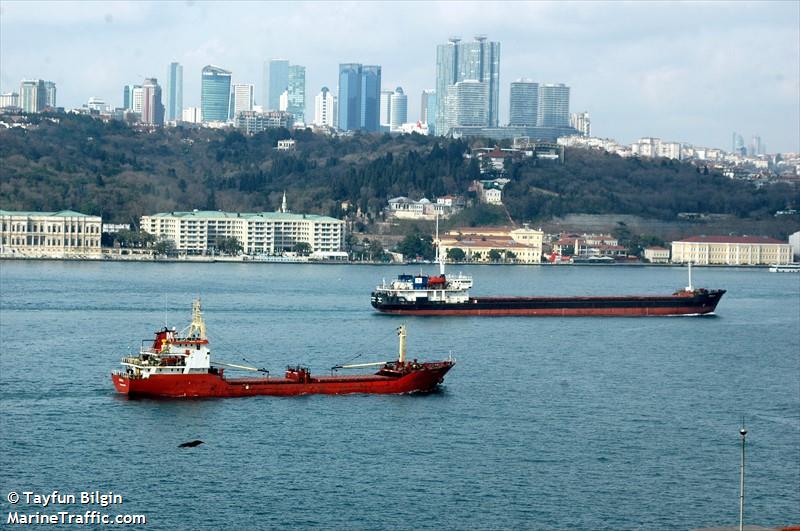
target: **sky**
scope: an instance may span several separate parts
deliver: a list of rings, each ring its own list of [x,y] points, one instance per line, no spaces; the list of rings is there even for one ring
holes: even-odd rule
[[[478,33],[500,43],[500,123],[508,121],[509,83],[523,76],[542,83],[565,83],[571,87],[570,112],[589,111],[594,135],[629,143],[646,136],[730,150],[732,132],[739,132],[747,143],[758,134],[770,152],[800,152],[800,1],[756,2],[421,2],[211,2],[195,1],[151,2],[45,2],[0,0],[0,92],[19,91],[20,79],[39,78],[57,82],[58,106],[78,107],[94,96],[121,107],[124,86],[155,76],[164,87],[169,62],[178,61],[184,67],[184,106],[199,106],[201,67],[210,63],[233,71],[233,82],[254,83],[257,103],[261,103],[263,62],[277,57],[306,67],[307,120],[313,119],[313,99],[323,85],[336,91],[338,63],[356,62],[381,65],[383,90],[402,86],[409,99],[409,121],[418,119],[421,90],[435,87],[435,47],[454,35],[468,41]]]

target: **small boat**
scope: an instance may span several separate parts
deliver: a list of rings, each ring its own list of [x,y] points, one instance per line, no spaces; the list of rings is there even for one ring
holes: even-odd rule
[[[155,332],[154,341],[144,340],[138,356],[123,357],[121,363],[123,368],[112,373],[112,381],[117,391],[130,397],[178,398],[268,396],[292,396],[314,394],[398,394],[433,391],[442,382],[445,375],[456,363],[451,359],[435,362],[407,361],[406,356],[406,329],[404,325],[398,328],[399,354],[397,359],[392,361],[333,366],[330,376],[314,376],[305,366],[289,366],[282,377],[271,377],[266,369],[213,361],[199,299],[193,303],[191,323],[181,332],[166,327]],[[226,369],[259,372],[266,376],[259,377],[228,378],[225,374]],[[369,367],[380,367],[374,374],[338,374],[339,370],[360,369]]]
[[[778,264],[772,265],[768,268],[770,272],[789,273],[800,273],[800,263],[791,263],[782,265]]]

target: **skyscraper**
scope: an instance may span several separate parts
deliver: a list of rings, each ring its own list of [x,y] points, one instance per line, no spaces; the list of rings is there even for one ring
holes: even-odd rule
[[[45,94],[45,107],[56,108],[56,84],[51,81],[44,81],[43,83]]]
[[[391,98],[391,131],[398,131],[402,125],[408,121],[408,98],[404,93],[402,87],[397,87]]]
[[[253,110],[254,100],[254,84],[233,84],[232,92],[233,92],[233,114],[234,118],[239,112]]]
[[[140,85],[134,85],[132,91],[131,95],[132,101],[132,108],[133,112],[141,114],[143,109],[143,87]]]
[[[591,125],[589,112],[586,111],[578,113],[572,113],[570,116],[570,126],[577,130],[580,135],[586,137],[591,136]]]
[[[334,108],[334,98],[327,87],[323,86],[320,92],[315,99],[315,104],[314,125],[322,127],[335,127],[335,123],[333,118]]]
[[[488,110],[489,106],[487,102],[489,97],[488,84],[475,80],[463,80],[447,87],[447,98],[445,98],[447,113],[444,129],[448,131],[454,127],[477,127],[486,126],[488,119]]]
[[[141,122],[144,124],[160,126],[164,124],[164,107],[162,101],[162,92],[156,78],[147,78],[142,85],[142,101]]]
[[[176,62],[173,62],[169,64],[166,86],[166,121],[176,121],[182,119],[182,112],[183,106],[182,102],[183,82],[183,66]]]
[[[381,83],[381,67],[377,65],[364,65],[362,72],[362,100],[361,104],[362,112],[362,128],[370,132],[376,132],[380,130],[379,121],[379,114]]]
[[[281,94],[288,89],[289,61],[280,59],[274,59],[269,62],[269,96],[267,104],[268,110],[279,110],[280,100]]]
[[[20,106],[24,112],[33,113],[42,112],[48,105],[48,92],[45,83],[53,83],[39,80],[21,80],[19,96]],[[53,84],[53,89],[52,98],[55,99],[55,85]]]
[[[432,89],[423,89],[421,97],[419,121],[425,123],[432,122],[436,114],[429,114],[429,107],[431,98],[435,99],[436,91]]]
[[[486,36],[478,35],[474,42],[464,43],[457,37],[452,37],[447,44],[437,46],[436,81],[436,92],[439,96],[435,124],[436,133],[444,135],[449,131],[444,127],[448,115],[453,116],[453,111],[447,107],[457,103],[448,96],[448,87],[465,80],[474,80],[486,84],[486,123],[480,125],[497,127],[499,116],[499,82],[500,42],[487,41]]]
[[[382,90],[380,94],[380,118],[379,123],[382,130],[389,130],[391,127],[391,98],[393,94],[393,91]]]
[[[133,106],[133,93],[134,85],[125,85],[123,91],[123,108],[132,110]]]
[[[569,127],[569,87],[563,84],[543,84],[539,86],[538,120],[536,124],[540,127]]]
[[[539,84],[527,79],[520,79],[510,84],[509,115],[509,126],[535,127],[538,122],[538,110]]]
[[[231,83],[231,72],[213,65],[207,65],[202,69],[201,90],[201,111],[203,122],[224,122],[228,120],[230,109]]]
[[[340,64],[339,83],[339,101],[338,116],[339,128],[343,130],[354,130],[361,129],[372,132],[378,131],[380,124],[380,105],[381,67],[376,65],[364,65],[353,63]]]
[[[305,77],[306,71],[304,66],[296,65],[290,65],[288,69],[287,92],[287,111],[293,114],[296,122],[305,123],[305,108],[306,104],[305,95]]]
[[[339,69],[338,106],[338,128],[344,131],[349,130],[355,130],[361,128],[361,88],[362,64],[349,63],[351,64],[340,64]]]

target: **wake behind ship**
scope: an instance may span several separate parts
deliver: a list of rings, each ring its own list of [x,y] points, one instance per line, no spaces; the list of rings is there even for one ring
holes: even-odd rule
[[[266,369],[212,361],[199,299],[194,304],[191,324],[181,332],[166,328],[157,331],[151,345],[142,347],[138,356],[122,358],[123,369],[112,372],[112,380],[117,392],[133,397],[181,398],[192,397],[239,397],[260,395],[281,396],[293,396],[311,394],[398,394],[433,391],[442,381],[445,375],[456,363],[451,359],[435,362],[407,361],[405,343],[406,336],[405,325],[398,328],[400,343],[398,359],[392,361],[333,366],[330,376],[312,376],[308,368],[300,366],[288,367],[283,378],[270,377]],[[225,369],[267,373],[267,377],[226,378]],[[338,370],[359,369],[368,367],[380,367],[374,374],[358,374],[342,375],[333,373]]]

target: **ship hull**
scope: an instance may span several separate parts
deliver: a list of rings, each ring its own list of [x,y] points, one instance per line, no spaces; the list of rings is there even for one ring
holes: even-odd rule
[[[484,297],[470,298],[467,302],[461,303],[416,302],[410,303],[401,301],[383,300],[373,294],[372,305],[379,312],[391,314],[428,316],[433,315],[508,316],[660,316],[683,315],[708,315],[714,312],[725,290],[711,290],[700,293],[663,296],[591,297]]]
[[[344,394],[400,394],[432,391],[443,381],[444,375],[453,367],[453,361],[435,363],[421,363],[420,368],[399,376],[387,376],[379,375],[312,377],[305,381],[283,378],[250,378],[228,379],[214,373],[153,375],[147,378],[132,378],[124,374],[112,373],[112,380],[117,391],[130,397],[183,398],[270,396],[293,396],[315,394],[339,395]]]

